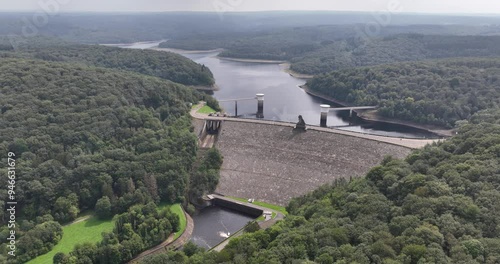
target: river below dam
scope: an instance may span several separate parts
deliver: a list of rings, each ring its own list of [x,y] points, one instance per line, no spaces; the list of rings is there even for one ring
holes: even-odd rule
[[[309,95],[300,87],[305,84],[306,80],[293,77],[284,71],[283,66],[276,64],[234,61],[217,58],[218,52],[190,52],[175,50],[173,51],[207,67],[213,72],[218,90],[213,93],[214,97],[220,101],[243,98],[253,98],[259,93],[265,94],[264,101],[264,119],[291,122],[298,122],[298,115],[302,115],[306,123],[310,125],[319,125],[320,121],[321,104],[335,105],[326,100]],[[356,117],[349,117],[349,111],[336,112],[330,111],[327,126],[344,130],[369,134],[406,138],[437,138],[433,133],[406,126],[379,122],[366,122]],[[245,118],[256,118],[257,104],[256,100],[238,101],[238,116]],[[113,46],[124,48],[148,49],[157,47],[160,42],[145,42],[129,44],[118,44]],[[235,102],[220,102],[226,113],[235,114]]]

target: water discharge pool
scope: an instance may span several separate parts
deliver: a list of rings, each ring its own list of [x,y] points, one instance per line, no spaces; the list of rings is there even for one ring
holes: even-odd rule
[[[254,218],[250,216],[231,210],[215,206],[211,206],[202,210],[196,215],[192,217],[194,222],[194,230],[191,239],[192,242],[201,247],[208,249],[212,248],[227,238],[228,236],[233,234],[245,226],[250,221],[254,220]]]

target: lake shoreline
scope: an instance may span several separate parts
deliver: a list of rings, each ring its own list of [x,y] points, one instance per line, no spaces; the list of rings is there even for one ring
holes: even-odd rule
[[[221,52],[224,50],[222,49],[204,50],[188,50],[169,48],[160,48],[159,46],[155,46],[155,47],[148,48],[148,49],[160,51],[164,51],[176,53],[185,54],[201,54],[210,53]]]
[[[219,65],[227,71],[232,68],[229,63],[223,63],[222,60],[233,61],[239,61],[243,63],[259,65],[263,65],[258,67],[266,67],[265,65],[273,65],[269,70],[276,71],[276,77],[283,78],[289,77],[292,86],[299,86],[304,85],[306,79],[313,76],[302,75],[291,70],[290,67],[290,62],[284,61],[261,60],[230,58],[218,56],[222,49],[204,50],[163,49],[158,47],[159,42],[147,42],[148,44],[135,47],[131,44],[124,44],[123,47],[128,48],[133,48],[148,49],[167,52],[174,52],[189,58],[195,58],[202,57],[211,58],[214,65]],[[367,129],[372,129],[380,132],[367,132],[367,134],[392,135],[398,135],[395,137],[406,137],[409,135],[420,138],[423,133],[423,138],[438,138],[452,135],[450,131],[446,131],[442,129],[424,127],[399,121],[391,120],[379,119],[375,116],[366,117],[366,113],[359,111],[359,125],[352,124],[343,117],[339,117],[336,122],[355,127],[352,129],[363,131]],[[313,93],[310,91],[305,93],[304,88],[298,93],[303,94],[308,94],[304,100],[304,104],[311,104],[311,98],[317,98],[313,100],[323,99],[333,103],[336,102],[340,105],[349,105],[345,103],[336,101],[332,98],[326,98],[322,95]],[[197,87],[190,86],[191,88],[206,92],[210,94],[217,92],[217,87],[208,85]],[[270,115],[288,115],[287,108],[283,105],[283,113],[270,113]],[[228,84],[226,79],[226,83],[231,86],[242,85],[238,83],[234,83],[234,80],[230,80]],[[285,93],[290,92],[299,99],[300,95],[294,93],[288,89],[282,91]],[[317,111],[317,104],[310,106],[313,112]],[[221,88],[218,93],[226,94],[228,92]],[[238,95],[225,95],[229,98],[238,97]],[[289,104],[282,102],[275,102],[276,105]],[[235,64],[234,67],[244,67],[244,64],[240,65]],[[279,72],[285,72],[289,74],[277,74]],[[307,114],[312,118],[317,118],[311,114]],[[279,68],[275,69],[274,65],[279,65]],[[249,82],[257,81],[249,78]],[[385,129],[384,126],[390,126]],[[248,111],[253,112],[253,109]]]
[[[219,56],[218,54],[217,58],[223,60],[239,62],[251,63],[268,64],[277,64],[281,67],[283,72],[287,73],[291,76],[300,79],[310,79],[314,78],[314,75],[304,74],[291,70],[291,63],[287,61],[277,60],[270,60],[254,59],[250,59],[236,58]]]
[[[215,56],[217,58],[221,60],[225,60],[229,61],[249,63],[270,64],[277,64],[281,66],[283,71],[289,74],[293,77],[300,79],[311,79],[315,76],[313,75],[300,73],[295,71],[291,70],[291,62],[284,60],[273,60],[255,59],[251,59],[228,57],[220,56],[220,53],[225,49],[221,48],[209,50],[189,50],[173,48],[160,48],[159,46],[154,47],[148,48],[152,50],[171,52],[182,54],[201,54],[214,53],[218,52],[219,54]]]
[[[216,56],[218,59],[231,61],[240,62],[250,63],[269,64],[277,64],[281,67],[283,71],[287,73],[291,76],[300,79],[310,79],[314,78],[314,75],[304,74],[291,70],[291,63],[287,61],[277,60],[252,59],[234,58],[230,57]]]
[[[163,40],[160,42],[156,40],[157,41],[142,41],[130,43],[111,43],[97,44],[99,45],[111,47],[115,47],[130,46],[140,45],[147,44],[152,44],[159,43],[167,41],[168,40]]]
[[[220,89],[220,88],[217,84],[213,84],[212,86],[201,85],[195,86],[188,86],[196,90],[201,91],[219,91]]]
[[[285,61],[272,60],[256,59],[250,59],[238,58],[219,56],[219,55],[215,57],[222,60],[223,60],[239,62],[251,63],[268,64],[283,64],[287,62]]]
[[[424,131],[434,134],[441,137],[449,137],[453,136],[453,129],[449,129],[437,127],[433,127],[414,123],[412,122],[382,117],[372,111],[372,112],[359,113],[359,111],[354,111],[360,119],[366,122],[374,122],[405,126]],[[340,101],[334,98],[312,91],[305,85],[300,86],[306,93],[319,98],[326,100],[343,107],[347,107],[351,106],[348,103]]]
[[[303,74],[295,71],[291,69],[291,64],[290,62],[286,62],[282,64],[279,65],[283,67],[283,71],[284,71],[289,74],[293,77],[306,80],[314,78],[314,75],[307,74]]]

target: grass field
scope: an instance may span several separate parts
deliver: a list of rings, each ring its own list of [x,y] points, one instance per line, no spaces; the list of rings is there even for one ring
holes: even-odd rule
[[[86,220],[63,227],[63,236],[61,240],[51,251],[28,262],[28,264],[52,264],[54,255],[59,252],[67,253],[71,252],[76,244],[80,244],[85,242],[96,243],[102,240],[101,232],[109,232],[113,230],[114,226],[114,222],[110,220],[105,221],[101,220],[94,216]]]
[[[285,208],[280,206],[266,203],[258,201],[254,201],[253,204],[263,207],[271,209],[279,212],[283,214],[283,215],[287,215],[288,213]],[[227,197],[229,198],[243,202],[248,202],[248,199],[229,196]],[[273,215],[273,219],[275,216],[276,215]]]
[[[208,114],[218,112],[216,111],[210,107],[206,105],[204,106],[198,110],[198,113],[204,114]]]
[[[91,217],[86,220],[72,224],[63,227],[63,236],[61,240],[51,251],[26,263],[29,264],[52,264],[54,255],[59,252],[62,252],[67,254],[72,251],[75,245],[87,242],[94,243],[100,242],[102,238],[101,233],[104,232],[109,232],[113,230],[114,226],[114,221],[111,220],[103,221],[94,216],[91,216],[88,213],[80,218],[81,219],[89,216]],[[169,206],[172,211],[180,217],[180,231],[176,233],[174,238],[176,239],[181,236],[185,229],[187,221],[180,204],[175,204],[171,206],[166,204],[163,204],[158,207],[158,211]]]
[[[184,231],[186,228],[187,220],[185,216],[184,212],[180,204],[175,204],[170,207],[171,211],[179,216],[180,220],[180,231],[177,232],[174,237],[174,240],[181,236]]]

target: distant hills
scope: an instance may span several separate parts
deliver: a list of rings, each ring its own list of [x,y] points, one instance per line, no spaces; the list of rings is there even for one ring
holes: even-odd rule
[[[226,12],[222,13],[212,12],[182,12],[146,13],[61,13],[56,16],[50,16],[48,24],[36,28],[38,35],[61,37],[66,40],[82,43],[100,44],[105,43],[127,43],[150,40],[176,39],[194,35],[219,33],[224,32],[229,33],[240,32],[244,33],[307,26],[360,24],[363,28],[367,23],[377,22],[375,17],[381,13],[386,15],[388,10],[382,10],[376,13],[358,12],[331,12],[327,11],[319,12],[298,11],[280,12]],[[442,26],[453,25],[479,27],[500,25],[500,18],[496,16],[474,16],[391,13],[389,26],[407,25],[438,25]],[[33,17],[33,13],[5,13],[0,13],[0,35],[22,35],[22,27]]]

